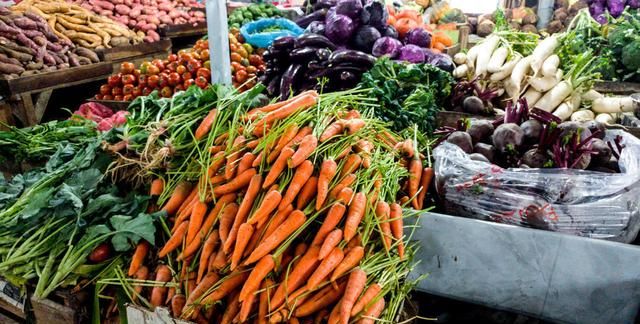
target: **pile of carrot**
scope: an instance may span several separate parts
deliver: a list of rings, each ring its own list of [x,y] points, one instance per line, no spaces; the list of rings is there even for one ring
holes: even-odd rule
[[[202,169],[198,175],[173,187],[166,186],[163,178],[154,179],[149,193],[154,197],[171,192],[159,208],[167,213],[166,238],[162,246],[151,247],[145,241],[139,244],[132,258],[128,271],[131,298],[135,303],[152,307],[167,306],[174,317],[192,320],[198,323],[320,323],[372,323],[377,319],[395,320],[402,291],[407,292],[404,279],[410,268],[413,250],[405,234],[404,219],[424,207],[425,193],[434,173],[425,166],[413,140],[400,141],[381,122],[367,117],[352,109],[359,101],[366,104],[367,98],[353,90],[347,93],[320,94],[309,90],[287,100],[247,111],[222,126],[215,108],[197,126],[196,136],[207,143],[207,151],[197,159]],[[224,133],[216,132],[217,127],[224,127]]]

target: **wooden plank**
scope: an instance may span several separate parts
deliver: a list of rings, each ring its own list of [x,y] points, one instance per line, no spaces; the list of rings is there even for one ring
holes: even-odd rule
[[[76,318],[76,311],[72,308],[54,302],[48,299],[40,299],[32,296],[31,300],[36,322],[40,323],[57,324],[69,324],[80,323]]]
[[[5,313],[9,313],[21,318],[25,319],[27,317],[25,311],[25,300],[26,298],[23,292],[21,292],[19,287],[17,287],[6,281],[0,278],[0,307]],[[4,323],[1,320],[0,323]]]
[[[171,39],[164,38],[159,41],[151,43],[144,43],[128,46],[116,47],[102,50],[101,53],[103,56],[105,61],[119,61],[141,56],[149,56],[149,54],[154,54],[160,52],[166,53],[170,51],[172,46]]]
[[[640,83],[625,82],[607,81],[600,82],[596,82],[593,89],[601,93],[606,93],[624,95],[629,95],[635,93],[640,93]]]
[[[21,322],[16,321],[13,319],[0,313],[0,323],[5,324],[18,324]]]
[[[11,79],[0,79],[0,92],[10,95],[29,93],[54,89],[90,82],[96,80],[102,79],[111,74],[113,70],[111,64],[107,62],[102,62],[93,64],[55,71]]]
[[[34,108],[34,114],[37,118],[37,122],[35,123],[40,123],[43,117],[53,90],[45,90],[47,91],[40,92],[37,96],[36,102]]]
[[[187,23],[188,24],[172,25],[167,25],[160,27],[160,35],[163,37],[174,38],[205,35],[207,34],[207,22],[200,22],[194,25]]]
[[[178,319],[175,319],[171,317],[168,309],[163,307],[157,307],[153,312],[139,306],[133,305],[127,305],[127,319],[129,323],[144,324],[163,324],[167,323],[182,324],[189,324],[193,322],[191,322]]]

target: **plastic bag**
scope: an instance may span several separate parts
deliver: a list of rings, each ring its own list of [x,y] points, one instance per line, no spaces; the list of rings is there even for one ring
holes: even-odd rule
[[[473,160],[457,146],[444,142],[433,151],[437,189],[444,202],[446,212],[450,214],[571,234],[581,236],[630,243],[635,239],[640,229],[640,140],[625,132],[617,130],[606,131],[605,141],[612,141],[617,135],[621,135],[625,146],[619,160],[620,174],[614,174],[590,171],[569,169],[504,169],[492,164]]]
[[[293,36],[297,37],[305,31],[293,22],[293,21],[283,18],[265,18],[247,24],[241,27],[240,31],[246,42],[253,46],[261,48],[266,48],[277,38],[285,36]],[[271,28],[278,28],[278,30],[268,31],[263,31]]]

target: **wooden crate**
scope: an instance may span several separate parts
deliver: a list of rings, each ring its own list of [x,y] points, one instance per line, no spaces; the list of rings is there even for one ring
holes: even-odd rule
[[[79,324],[89,322],[90,318],[89,312],[90,310],[90,295],[85,291],[72,292],[68,290],[61,290],[53,293],[46,299],[40,299],[33,297],[30,299],[36,323],[59,324]]]
[[[113,70],[117,72],[119,68],[120,63],[127,61],[133,62],[134,64],[138,61],[143,60],[150,60],[156,58],[160,58],[165,59],[170,53],[172,48],[172,44],[171,40],[167,38],[164,38],[159,41],[151,43],[142,43],[129,46],[117,47],[109,49],[105,49],[99,52],[102,61],[111,62],[113,66]]]
[[[27,304],[26,299],[24,292],[21,292],[19,287],[17,287],[6,281],[0,278],[0,309],[3,311],[1,312],[14,317],[25,320],[27,319],[26,304]],[[0,323],[5,323],[1,317],[0,319]]]
[[[172,318],[170,315],[169,310],[163,307],[156,307],[153,312],[149,310],[139,306],[133,305],[127,305],[127,319],[129,323],[144,324],[163,324],[167,323],[182,324],[189,324],[193,322],[191,322]]]
[[[640,93],[640,83],[623,82],[611,81],[604,81],[600,82],[596,82],[593,89],[601,93],[605,93],[621,95],[629,95],[635,93]]]
[[[168,38],[177,38],[197,36],[203,36],[207,34],[207,24],[205,20],[204,22],[200,22],[195,25],[191,24],[167,25],[160,27],[160,36]]]

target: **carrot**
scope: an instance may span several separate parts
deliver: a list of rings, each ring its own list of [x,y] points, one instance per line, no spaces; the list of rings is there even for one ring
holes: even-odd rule
[[[360,130],[366,125],[365,121],[359,118],[354,118],[345,121],[345,128],[350,136],[354,134]]]
[[[342,239],[342,230],[338,229],[335,229],[328,234],[322,244],[319,252],[318,259],[321,260],[328,256],[334,248],[338,246],[338,245]]]
[[[272,255],[268,254],[261,258],[251,272],[247,280],[243,286],[240,293],[239,297],[239,301],[245,301],[249,295],[253,295],[258,289],[262,280],[267,276],[267,274],[273,270],[275,266],[275,263]]]
[[[420,185],[421,190],[417,197],[418,204],[419,210],[422,210],[424,206],[424,200],[426,196],[427,191],[433,178],[434,172],[432,168],[431,167],[427,167],[422,170]]]
[[[226,307],[221,320],[219,324],[230,324],[235,322],[234,319],[239,312],[240,310],[240,305],[237,299],[238,292],[235,292],[228,298]]]
[[[348,145],[335,157],[335,160],[340,160],[347,156],[352,150],[352,146],[350,145]]]
[[[256,246],[264,240],[264,236],[263,234],[265,230],[266,226],[266,221],[256,224],[255,229],[253,235],[250,240],[245,249],[242,256],[244,258],[246,258],[255,250]]]
[[[257,223],[261,223],[268,218],[272,211],[276,209],[282,198],[280,192],[276,190],[270,190],[264,197],[261,203],[247,222],[248,224],[252,225]]]
[[[272,314],[269,318],[269,323],[276,323],[287,322],[289,315],[289,310],[285,308],[284,308]]]
[[[375,283],[370,285],[361,297],[360,297],[351,310],[350,317],[355,317],[359,313],[381,292],[382,288],[379,284]]]
[[[150,245],[145,239],[141,239],[137,245],[133,256],[131,262],[128,272],[128,276],[133,276],[139,269],[143,264],[145,258],[149,250]]]
[[[357,154],[351,154],[346,157],[346,158],[345,162],[340,173],[340,178],[344,178],[347,174],[353,173],[360,167],[362,162],[362,158]]]
[[[400,200],[400,204],[403,205],[405,205],[408,201],[409,203],[410,198],[407,196],[403,196]]]
[[[256,305],[256,303],[258,300],[257,294],[250,294],[242,303],[239,314],[238,315],[238,322],[241,323],[246,322],[252,312],[252,311]]]
[[[281,107],[277,109],[266,114],[262,120],[261,119],[258,125],[265,125],[274,121],[283,119],[295,113],[309,108],[317,104],[318,94],[314,92],[315,93],[306,93],[302,95],[298,95],[295,99]]]
[[[195,237],[200,229],[204,220],[205,215],[207,211],[207,204],[203,202],[198,201],[194,206],[189,221],[189,226],[186,238],[187,245],[192,242]]]
[[[382,232],[381,234],[383,241],[385,249],[388,251],[391,245],[391,240],[392,234],[390,225],[388,221],[390,216],[390,209],[389,204],[383,201],[379,201],[376,206],[375,213],[379,221],[380,228]]]
[[[302,210],[310,203],[317,191],[317,187],[318,177],[312,175],[306,182],[297,197],[296,208]]]
[[[267,162],[272,163],[279,155],[282,149],[286,147],[296,136],[300,130],[298,125],[295,122],[286,128],[283,133],[278,140],[277,144],[273,148],[265,149],[269,154],[267,157]]]
[[[413,141],[409,139],[405,140],[397,143],[394,147],[395,151],[396,150],[402,155],[408,158],[412,158],[414,156],[415,152],[414,148]]]
[[[306,136],[301,140],[297,150],[290,158],[288,161],[288,168],[295,168],[301,164],[309,157],[310,157],[313,152],[316,148],[318,144],[318,139],[313,135],[311,134]]]
[[[217,145],[221,145],[227,140],[229,136],[229,132],[224,132],[214,139],[214,144]]]
[[[300,324],[300,320],[296,319],[298,318],[292,317],[290,319],[289,317],[288,323],[291,324]]]
[[[306,252],[308,248],[307,244],[303,242],[297,244],[294,250],[293,257],[296,258],[302,257]]]
[[[316,313],[313,319],[313,324],[322,324],[326,322],[326,320],[328,320],[329,311],[326,309],[322,309]]]
[[[320,137],[319,141],[322,143],[327,141],[332,138],[341,134],[344,130],[344,121],[342,120],[337,120],[328,126],[323,132]]]
[[[149,269],[145,266],[144,265],[140,267],[139,268],[133,276],[134,279],[141,280],[147,280],[149,275]],[[143,286],[142,285],[138,285],[134,284],[133,286],[135,294],[132,297],[134,302],[141,293],[143,288]]]
[[[162,305],[165,299],[165,295],[167,291],[166,283],[170,281],[172,276],[171,271],[169,267],[165,265],[159,265],[156,271],[155,281],[163,283],[162,286],[155,286],[152,288],[150,300],[151,305],[157,307]]]
[[[398,254],[402,260],[404,254],[404,245],[402,240],[403,234],[403,224],[402,209],[400,205],[396,203],[390,204],[390,222],[391,232],[394,238],[399,241],[398,244]]]
[[[163,305],[171,305],[172,300],[175,295],[176,289],[175,287],[170,287],[168,290],[166,299],[163,303]]]
[[[209,133],[216,118],[218,110],[215,108],[209,111],[209,112],[202,121],[197,128],[195,132],[195,138],[196,140],[200,140]]]
[[[331,282],[335,282],[338,278],[352,269],[357,266],[364,256],[364,248],[361,246],[356,246],[349,250],[349,251],[345,257],[342,261],[336,268],[333,273],[331,277]]]
[[[319,250],[319,246],[311,246],[293,269],[288,276],[286,281],[279,285],[273,296],[271,303],[272,309],[280,306],[288,295],[303,285],[305,280],[311,275],[316,267],[319,263],[318,256]]]
[[[326,237],[338,224],[342,218],[347,208],[341,203],[335,203],[329,210],[320,228],[317,232],[315,237],[312,243],[314,245],[322,243]]]
[[[337,171],[337,163],[333,160],[328,159],[323,161],[320,169],[320,173],[318,179],[318,183],[316,201],[316,210],[320,210],[328,196],[329,186],[330,183]]]
[[[214,187],[227,181],[227,179],[223,176],[225,175],[217,175],[215,176],[210,178],[209,183],[211,187]]]
[[[171,301],[171,305],[172,313],[173,317],[177,317],[176,318],[180,316],[186,302],[186,299],[185,295],[181,294],[176,294],[172,297]]]
[[[253,139],[255,140],[251,140],[246,143],[246,147],[251,150],[253,150],[260,144],[261,140],[259,139]],[[254,158],[255,160],[255,156],[254,154]],[[253,164],[253,161],[252,162]]]
[[[253,168],[251,168],[246,170],[225,184],[215,188],[213,191],[214,195],[218,196],[227,194],[238,191],[243,188],[249,184],[252,178],[258,172]]]
[[[342,301],[339,301],[332,309],[332,310],[327,320],[327,324],[339,324],[340,318],[340,312]]]
[[[409,175],[409,186],[408,191],[409,195],[412,199],[412,205],[415,209],[419,209],[419,203],[417,197],[420,182],[422,173],[422,162],[420,159],[419,155],[416,154],[411,160],[408,167]]]
[[[246,152],[241,158],[237,168],[237,174],[242,175],[244,171],[245,171],[251,168],[254,160],[255,160],[256,156],[252,153],[250,152]]]
[[[216,154],[221,151],[223,151],[225,147],[222,145],[214,145],[209,148],[209,153],[212,154]]]
[[[169,199],[165,204],[162,209],[162,210],[166,211],[169,215],[173,215],[179,208],[180,206],[186,199],[190,193],[192,187],[190,183],[186,182],[182,182],[177,185],[174,191]]]
[[[226,159],[225,152],[222,151],[217,153],[211,158],[211,162],[212,161],[207,170],[207,176],[210,178],[216,175],[221,168],[225,165],[226,161]]]
[[[223,244],[228,238],[229,232],[237,213],[238,207],[236,203],[231,203],[233,204],[228,205],[224,208],[222,213],[220,217],[219,232],[220,239]],[[231,209],[230,206],[234,206]]]
[[[288,207],[283,210],[277,212],[271,219],[264,232],[263,238],[262,241],[272,234],[278,227],[280,225],[281,225],[290,214],[293,210],[293,206],[289,205]]]
[[[225,253],[229,253],[234,242],[235,242],[240,225],[245,222],[248,215],[253,205],[255,199],[260,189],[262,180],[262,176],[256,173],[251,179],[247,190],[241,203],[226,241],[224,243],[224,249]]]
[[[225,179],[230,180],[235,176],[238,165],[238,161],[240,158],[243,146],[243,145],[246,140],[244,136],[240,135],[234,139],[232,146],[232,152],[227,156],[227,160],[225,168]]]
[[[161,258],[165,257],[169,253],[178,248],[181,244],[183,239],[187,232],[189,222],[186,221],[181,223],[173,234],[158,253],[158,256]]]
[[[267,315],[270,311],[269,304],[269,300],[271,299],[273,290],[272,287],[274,284],[273,279],[267,278],[262,282],[261,287],[262,291],[259,296],[258,317],[258,323],[261,324],[268,323]]]
[[[328,285],[324,288],[319,291],[312,297],[303,303],[299,306],[295,308],[294,315],[298,317],[302,317],[309,316],[316,312],[329,306],[337,302],[345,291],[346,283],[343,283],[337,287],[339,288],[335,290],[332,286]]]
[[[262,188],[265,189],[272,185],[280,175],[286,166],[288,159],[295,153],[293,149],[289,147],[285,147],[282,151],[272,166],[267,175],[263,184]]]
[[[254,228],[251,224],[243,223],[239,227],[234,249],[232,254],[231,263],[231,270],[234,270],[239,264],[246,247],[254,232]]]
[[[201,253],[199,263],[196,281],[196,283],[200,283],[207,269],[208,263],[209,265],[209,260],[215,249],[218,245],[220,236],[218,230],[214,230],[209,236],[205,242]]]
[[[214,272],[208,272],[202,279],[198,284],[194,286],[193,291],[189,292],[188,298],[185,305],[190,305],[194,303],[208,291],[212,287],[221,279],[218,274]]]
[[[308,135],[312,134],[313,130],[310,126],[306,126],[302,128],[298,131],[298,132],[293,139],[292,139],[287,143],[286,143],[285,147],[289,147],[297,145],[299,145],[304,137]]]
[[[363,313],[363,318],[360,322],[360,323],[365,324],[372,324],[376,322],[377,317],[381,314],[384,309],[385,303],[384,298],[380,298],[372,305],[366,309],[364,315]]]
[[[336,200],[348,206],[350,203],[354,195],[353,189],[349,187],[344,187],[337,196]]]
[[[262,241],[249,256],[245,263],[247,265],[255,262],[272,251],[274,249],[281,243],[287,239],[292,234],[301,226],[305,223],[306,217],[303,212],[296,210],[291,213],[285,221],[276,228],[274,232]]]
[[[215,223],[218,218],[218,216],[226,205],[228,205],[236,200],[236,194],[234,193],[224,195],[219,198],[214,207],[209,213],[206,218],[201,228],[200,233],[200,237],[205,237],[211,229]],[[226,212],[231,212],[235,210],[231,209]],[[234,211],[237,212],[237,209]]]
[[[312,161],[306,160],[296,168],[296,171],[283,198],[278,206],[278,210],[282,210],[286,208],[293,203],[293,201],[300,191],[304,186],[307,181],[311,176],[313,172],[314,167]]]
[[[340,316],[340,324],[348,324],[350,316],[351,311],[357,299],[360,295],[364,289],[366,284],[367,279],[367,275],[362,269],[356,268],[350,274],[346,286],[344,295],[341,301]]]
[[[273,111],[278,109],[285,105],[290,103],[295,100],[299,96],[309,94],[317,96],[317,93],[313,90],[309,90],[299,94],[298,96],[287,99],[287,100],[282,101],[271,104],[258,108],[253,109],[246,113],[249,120],[255,120],[254,116],[255,118],[260,113],[265,113]]]
[[[344,258],[343,250],[336,246],[326,258],[324,258],[320,264],[316,269],[311,276],[307,281],[306,287],[308,290],[312,290],[316,288],[324,279],[328,277]]]
[[[216,290],[215,290],[201,301],[201,304],[212,304],[220,300],[226,296],[231,292],[244,283],[247,279],[249,275],[248,271],[235,271],[230,274],[227,277],[223,278],[224,280]]]
[[[194,187],[189,195],[178,210],[176,214],[177,216],[173,226],[172,233],[180,222],[189,218],[192,212],[193,207],[195,203],[199,201],[198,192],[198,187]]]
[[[333,199],[337,198],[338,194],[345,188],[349,186],[354,183],[357,178],[355,174],[352,173],[343,178],[329,193],[329,197]]]
[[[161,195],[164,189],[164,180],[161,178],[157,178],[152,181],[150,188],[150,196],[157,196]]]
[[[227,264],[227,256],[225,252],[221,249],[219,249],[215,256],[211,259],[208,265],[209,272],[210,271],[217,271],[215,272],[222,270]]]

